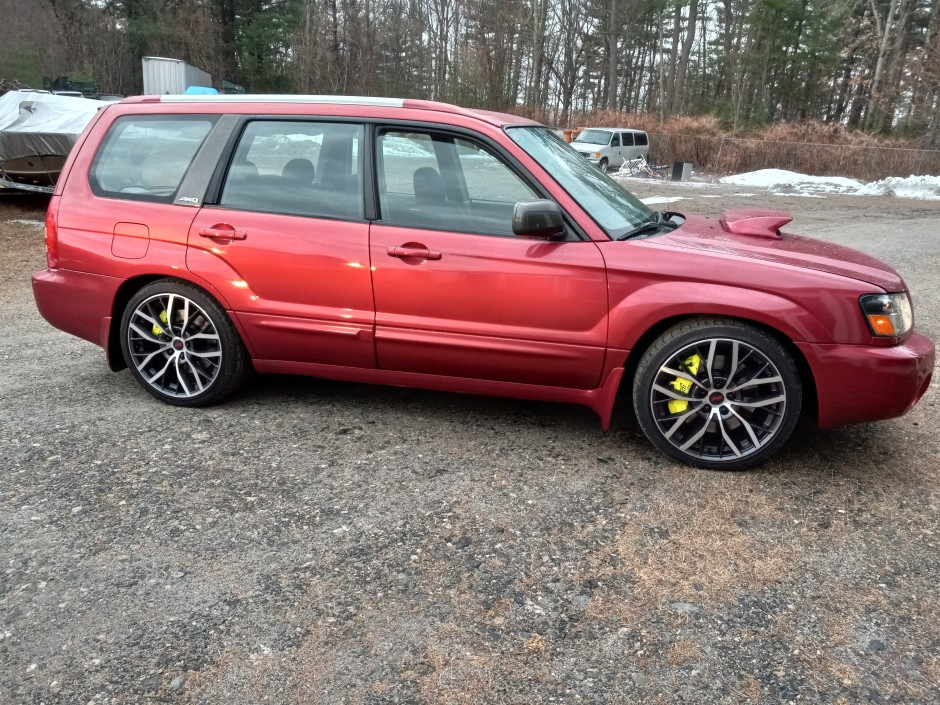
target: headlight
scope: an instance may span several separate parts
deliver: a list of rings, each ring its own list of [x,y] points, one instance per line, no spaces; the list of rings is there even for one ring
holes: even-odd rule
[[[912,305],[908,294],[903,292],[890,294],[875,294],[862,296],[859,301],[862,312],[873,335],[883,337],[898,337],[908,332],[913,327],[913,314]]]
[[[600,152],[595,152],[594,157],[596,158],[600,158],[601,156]]]

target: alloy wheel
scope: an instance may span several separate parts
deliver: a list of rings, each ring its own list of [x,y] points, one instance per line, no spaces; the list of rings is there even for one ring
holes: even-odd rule
[[[785,421],[788,397],[783,375],[771,359],[758,348],[740,340],[716,337],[703,339],[683,347],[669,357],[655,372],[648,400],[652,418],[662,438],[684,456],[714,464],[731,463],[759,452],[776,438]]]
[[[131,312],[125,328],[126,341],[131,360],[142,382],[161,394],[178,399],[188,399],[205,393],[218,378],[223,360],[223,346],[219,332],[207,312],[190,298],[174,293],[161,293],[145,299]]]

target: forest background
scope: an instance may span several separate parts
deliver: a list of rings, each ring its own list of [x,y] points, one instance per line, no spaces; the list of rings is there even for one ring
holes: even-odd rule
[[[255,93],[271,92],[376,95],[429,99],[528,115],[555,127],[602,124],[644,128],[654,137],[655,153],[727,172],[756,165],[801,168],[808,173],[842,173],[862,178],[940,172],[940,59],[940,0],[0,0],[0,77],[39,87],[43,78],[66,74],[76,80],[94,80],[100,93],[140,93],[142,55],[177,57]]]

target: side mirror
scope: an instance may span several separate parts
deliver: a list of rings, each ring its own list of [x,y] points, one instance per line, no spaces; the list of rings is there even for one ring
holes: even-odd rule
[[[529,201],[517,202],[514,207],[512,227],[514,235],[519,236],[546,239],[550,239],[565,234],[565,226],[561,209],[555,202],[546,200]]]

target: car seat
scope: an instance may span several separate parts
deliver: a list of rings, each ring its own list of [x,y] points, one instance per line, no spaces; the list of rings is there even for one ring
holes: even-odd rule
[[[290,186],[299,187],[312,187],[315,177],[315,168],[312,162],[304,158],[295,158],[288,161],[282,169],[282,177]]]
[[[424,205],[432,205],[436,204],[443,205],[447,199],[442,177],[433,167],[421,167],[414,172],[413,179],[413,186],[416,203]]]

